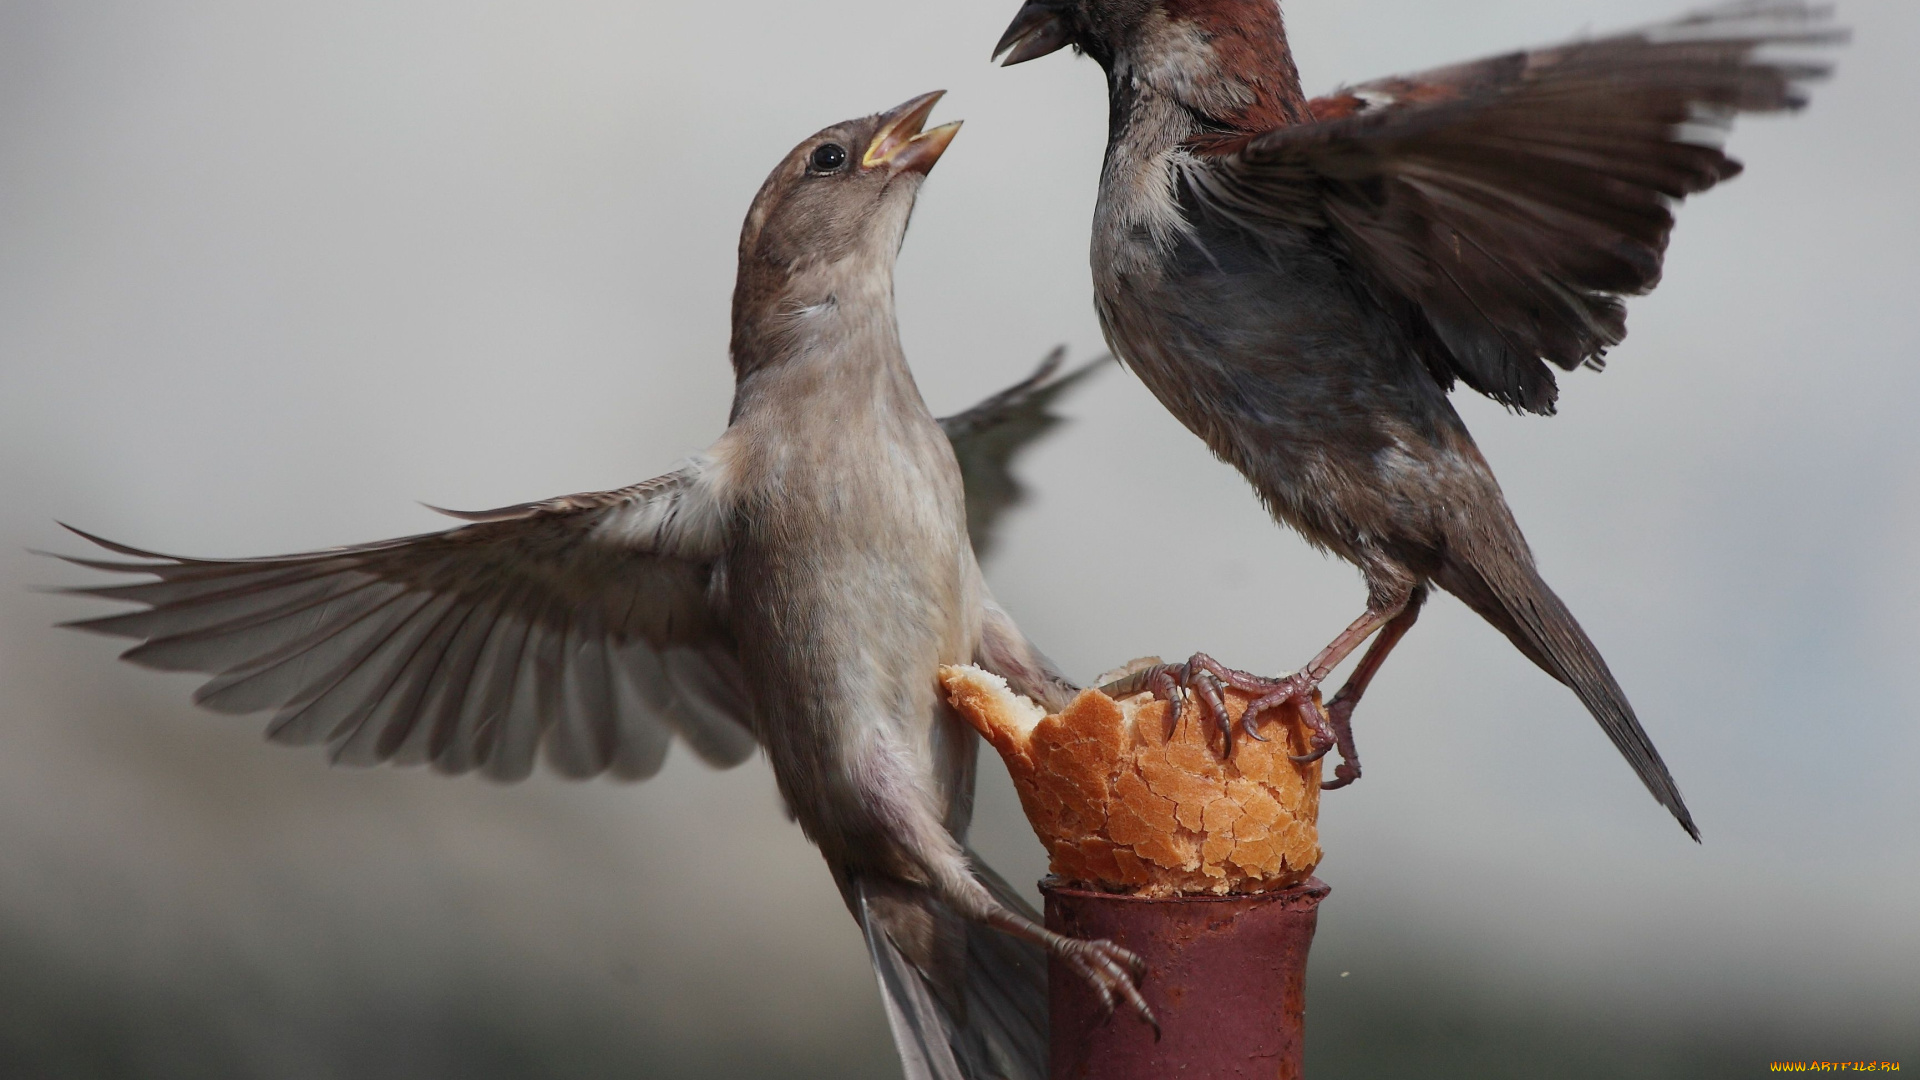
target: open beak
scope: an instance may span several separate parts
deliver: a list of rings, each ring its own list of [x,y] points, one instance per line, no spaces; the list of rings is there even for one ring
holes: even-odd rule
[[[1010,66],[1053,53],[1071,43],[1071,34],[1065,15],[1055,2],[1047,0],[1029,0],[1019,11],[994,49],[993,58],[999,58],[1005,53],[1002,66]]]
[[[882,115],[880,127],[862,158],[862,168],[886,167],[891,173],[914,172],[924,175],[930,172],[961,127],[961,121],[956,121],[923,131],[925,120],[946,91],[934,91],[914,98]]]

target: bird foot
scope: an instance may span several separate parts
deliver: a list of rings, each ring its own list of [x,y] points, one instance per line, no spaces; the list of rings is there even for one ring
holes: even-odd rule
[[[1266,712],[1296,701],[1301,716],[1310,730],[1308,754],[1288,755],[1297,764],[1308,764],[1320,761],[1338,744],[1338,735],[1314,697],[1317,681],[1303,671],[1277,680],[1258,680],[1266,684],[1261,688],[1242,687],[1247,690],[1261,695],[1250,702],[1242,715],[1240,724],[1248,734],[1258,739],[1257,724]]]
[[[1101,1003],[1103,1015],[1109,1018],[1122,1000],[1141,1019],[1153,1027],[1157,1041],[1161,1032],[1157,1019],[1137,986],[1147,975],[1147,966],[1139,956],[1109,940],[1099,939],[1081,939],[1061,937],[1052,942],[1054,952],[1067,966],[1088,983]]]
[[[1275,680],[1225,666],[1205,653],[1196,653],[1183,664],[1155,664],[1139,667],[1099,689],[1115,697],[1151,691],[1157,699],[1168,701],[1167,737],[1171,738],[1185,712],[1189,697],[1198,703],[1203,718],[1223,734],[1223,756],[1231,757],[1236,726],[1228,711],[1224,691],[1229,687],[1257,697],[1248,707],[1237,726],[1256,741],[1268,741],[1258,730],[1257,722],[1262,713],[1295,698],[1303,698],[1309,725],[1313,728],[1315,753],[1303,760],[1317,760],[1336,744],[1334,736],[1312,701],[1313,684],[1297,674]]]
[[[1344,688],[1327,707],[1327,717],[1342,759],[1336,768],[1334,779],[1322,781],[1322,791],[1334,790],[1348,786],[1361,777],[1361,765],[1351,727],[1351,717],[1357,702],[1357,694],[1350,697]]]

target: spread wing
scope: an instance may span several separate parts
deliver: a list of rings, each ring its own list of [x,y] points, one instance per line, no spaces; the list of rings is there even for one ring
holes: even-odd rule
[[[1762,56],[1768,47],[1829,43],[1843,37],[1823,23],[1828,11],[1794,0],[1759,0],[1711,10],[1657,27],[1371,83],[1309,103],[1316,121],[1239,140],[1202,140],[1183,175],[1195,203],[1250,228],[1277,225],[1332,230],[1381,288],[1383,298],[1429,330],[1426,362],[1446,387],[1457,379],[1511,407],[1550,414],[1558,389],[1547,361],[1564,369],[1594,365],[1625,336],[1624,296],[1646,293],[1658,283],[1676,201],[1737,174],[1741,167],[1718,148],[1735,112],[1788,110],[1804,104],[1803,84],[1826,73],[1822,65]]]
[[[80,533],[106,549],[144,561],[67,560],[94,569],[150,575],[157,580],[72,591],[145,605],[145,610],[69,624],[83,630],[140,640],[123,658],[147,667],[212,674],[194,700],[230,714],[275,710],[268,736],[286,744],[324,744],[344,764],[429,763],[446,774],[479,770],[498,780],[523,779],[541,754],[563,776],[643,778],[659,770],[673,732],[709,762],[727,766],[745,759],[754,746],[732,642],[707,598],[724,521],[698,463],[630,488],[577,495],[459,517],[472,523],[444,532],[296,555],[236,560],[186,559],[149,553]]]
[[[1031,376],[958,414],[938,421],[951,441],[961,469],[966,495],[967,523],[976,558],[984,559],[993,543],[998,522],[1006,512],[1026,500],[1026,490],[1011,470],[1013,459],[1063,421],[1050,408],[1065,393],[1110,359],[1104,355],[1060,376],[1059,371],[1067,351],[1063,345],[1049,353]]]

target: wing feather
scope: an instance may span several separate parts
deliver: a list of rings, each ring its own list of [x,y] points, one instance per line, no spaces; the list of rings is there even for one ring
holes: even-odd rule
[[[740,740],[740,733],[729,731],[715,723],[716,718],[738,714],[745,704],[742,688],[744,684],[735,658],[729,653],[685,647],[666,649],[660,654],[668,685],[673,691],[671,716],[676,726],[697,751],[706,750],[719,753],[721,762],[750,753],[751,745]]]
[[[1052,350],[1029,377],[960,413],[939,420],[953,447],[965,485],[968,531],[977,558],[986,558],[996,536],[997,526],[1006,513],[1025,500],[1027,491],[1012,469],[1014,458],[1062,422],[1052,408],[1057,400],[1111,358],[1100,356],[1063,375],[1058,373],[1066,355],[1065,345]]]
[[[353,730],[335,743],[333,759],[336,763],[369,767],[391,759],[417,717],[421,701],[431,689],[431,676],[460,622],[461,613],[470,607],[451,596],[441,595],[408,622],[398,658],[387,666],[390,672]]]
[[[750,734],[736,725],[721,725],[710,722],[676,697],[663,655],[635,644],[611,643],[615,698],[631,704],[620,712],[623,732],[611,767],[617,776],[643,780],[658,771],[664,758],[669,732],[678,733],[698,756],[716,767],[727,767],[746,759],[755,747]],[[649,722],[642,728],[639,722],[644,717]],[[723,679],[733,673],[721,672]]]
[[[1717,7],[1661,26],[1371,83],[1308,103],[1316,121],[1247,137],[1204,136],[1180,174],[1193,206],[1256,230],[1275,226],[1331,230],[1372,279],[1383,302],[1418,326],[1427,365],[1446,387],[1457,380],[1515,409],[1551,413],[1558,390],[1552,367],[1597,366],[1626,333],[1624,297],[1646,293],[1658,284],[1676,202],[1737,175],[1741,166],[1720,149],[1735,113],[1799,108],[1808,82],[1827,74],[1826,66],[1768,52],[1783,46],[1825,45],[1844,38],[1826,22],[1830,10],[1797,0],[1763,0]]]
[[[610,733],[608,767],[615,775],[632,780],[646,779],[657,773],[663,765],[674,729],[670,723],[666,707],[644,700],[633,688],[637,681],[622,670],[622,659],[618,645],[610,641],[602,643],[605,653],[602,668],[606,676],[605,693],[621,706],[612,713],[615,726]],[[719,759],[701,742],[705,728],[691,728],[692,734],[687,740],[694,752],[710,763],[727,764],[723,754]],[[644,656],[655,672],[653,685],[657,686],[664,675],[656,655],[648,650]],[[727,729],[738,733],[745,751],[730,761],[737,761],[752,749],[751,739],[737,728]]]
[[[404,764],[433,763],[437,768],[456,736],[470,696],[474,695],[482,655],[502,622],[498,617],[502,601],[498,598],[489,598],[476,603],[450,648],[443,675],[438,679],[431,705],[412,737],[395,755],[395,763]]]
[[[208,673],[194,700],[212,710],[231,713],[275,712],[267,733],[275,742],[327,746],[335,762],[425,764],[453,774],[479,770],[501,781],[523,778],[542,757],[564,776],[642,778],[658,771],[675,730],[713,764],[735,764],[753,751],[748,704],[723,618],[708,601],[721,519],[700,461],[678,472],[636,485],[460,516],[472,523],[443,532],[301,554],[237,560],[192,559],[156,554],[73,530],[124,560],[66,558],[90,569],[147,575],[151,580],[70,590],[85,595],[140,604],[141,610],[80,621],[73,628],[137,641],[123,657],[150,668]]]

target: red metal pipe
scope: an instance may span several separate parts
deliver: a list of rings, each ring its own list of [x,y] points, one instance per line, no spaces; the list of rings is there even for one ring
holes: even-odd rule
[[[1222,1080],[1259,1077],[1263,1080],[1302,1080],[1306,966],[1320,902],[1330,889],[1316,878],[1290,889],[1260,895],[1151,899],[1084,891],[1043,884],[1048,928],[1074,937],[1110,939],[1140,955],[1150,970],[1141,990],[1162,1025],[1158,1042],[1151,1027],[1123,1011],[1106,1016],[1085,981],[1054,960],[1050,971],[1051,1079],[1061,1080]]]

